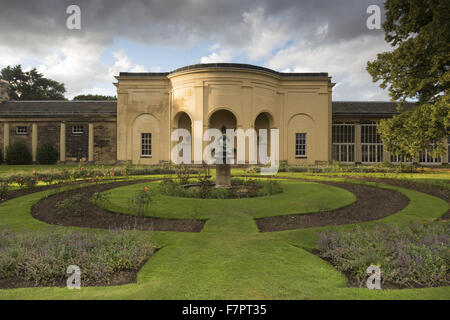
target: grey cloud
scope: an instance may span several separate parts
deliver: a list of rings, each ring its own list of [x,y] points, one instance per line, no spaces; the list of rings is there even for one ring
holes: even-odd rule
[[[287,25],[293,34],[308,37],[319,26],[328,23],[329,33],[325,41],[339,41],[374,32],[367,29],[364,22],[367,18],[366,9],[370,4],[377,4],[382,7],[383,0],[357,0],[325,1],[309,0],[303,1],[271,0],[225,0],[221,1],[201,0],[178,1],[170,0],[159,1],[155,0],[130,1],[116,0],[76,1],[44,0],[22,1],[1,1],[0,22],[0,40],[9,45],[20,46],[37,43],[51,44],[67,37],[81,37],[87,41],[94,40],[105,44],[111,42],[116,37],[122,37],[149,44],[161,44],[181,46],[200,41],[216,41],[235,46],[246,42],[248,34],[243,28],[242,13],[261,7],[265,10],[266,15]],[[65,28],[65,22],[67,18],[66,9],[69,4],[78,4],[82,11],[82,31],[70,31]]]

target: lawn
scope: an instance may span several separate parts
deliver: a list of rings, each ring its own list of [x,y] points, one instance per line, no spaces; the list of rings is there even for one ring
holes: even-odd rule
[[[208,220],[200,233],[151,232],[157,246],[161,248],[144,266],[139,273],[137,284],[108,287],[85,287],[80,290],[69,290],[65,288],[31,288],[0,290],[0,299],[450,299],[450,287],[394,290],[369,290],[365,288],[348,288],[346,277],[329,264],[309,251],[317,248],[317,233],[326,229],[334,230],[351,228],[351,225],[311,228],[277,232],[259,233],[253,218],[294,213],[308,213],[337,208],[350,204],[356,199],[347,190],[316,183],[282,181],[284,192],[274,196],[245,199],[222,200],[216,199],[184,199],[159,195],[155,182],[122,187],[112,190],[113,198],[109,208],[123,213],[127,211],[126,199],[135,191],[147,184],[153,192],[153,202],[147,215],[169,218],[203,218]],[[410,199],[409,205],[399,212],[380,220],[386,223],[400,226],[410,222],[419,222],[437,219],[449,209],[445,201],[423,193],[394,186],[377,185],[381,187],[399,191]],[[49,190],[17,198],[0,204],[0,227],[36,229],[48,226],[30,217],[30,207],[41,198],[53,192]],[[343,181],[343,178],[326,178],[315,175],[315,179]],[[377,222],[368,222],[360,225],[370,226]],[[305,175],[289,173],[290,177]]]

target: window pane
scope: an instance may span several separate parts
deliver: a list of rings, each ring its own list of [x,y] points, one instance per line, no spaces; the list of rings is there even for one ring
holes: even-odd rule
[[[296,133],[295,149],[296,153],[295,152],[296,157],[302,157],[306,156],[306,134],[304,133]]]
[[[142,133],[141,136],[141,156],[151,156],[151,150],[152,152],[151,145],[152,140],[151,137],[151,133]]]

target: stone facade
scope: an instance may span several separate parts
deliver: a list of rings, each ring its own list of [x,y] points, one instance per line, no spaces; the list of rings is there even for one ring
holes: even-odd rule
[[[280,160],[292,164],[313,164],[318,162],[331,160],[332,90],[334,85],[327,73],[280,73],[264,68],[248,65],[226,64],[202,64],[179,69],[169,73],[121,73],[116,84],[118,95],[117,113],[118,139],[117,155],[119,160],[145,164],[157,164],[163,161],[171,161],[171,150],[174,144],[171,140],[171,132],[176,128],[185,128],[201,134],[208,128],[248,129],[261,127],[269,129],[279,129],[280,140],[279,147]],[[295,141],[296,133],[306,134],[308,140],[306,154],[299,156],[295,151]],[[144,132],[152,135],[152,157],[141,154],[141,136]],[[246,162],[249,162],[247,145]],[[210,143],[204,142],[203,147]]]

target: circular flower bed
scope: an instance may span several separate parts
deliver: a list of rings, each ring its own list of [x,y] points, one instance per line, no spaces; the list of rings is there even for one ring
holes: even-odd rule
[[[214,183],[210,180],[206,179],[200,179],[187,184],[171,179],[164,179],[159,185],[159,187],[161,194],[170,196],[190,198],[215,199],[224,199],[247,198],[262,196],[268,196],[284,192],[281,186],[277,181],[271,180],[265,181],[253,179],[249,179],[245,180],[241,179],[232,179],[230,188],[216,188]]]

